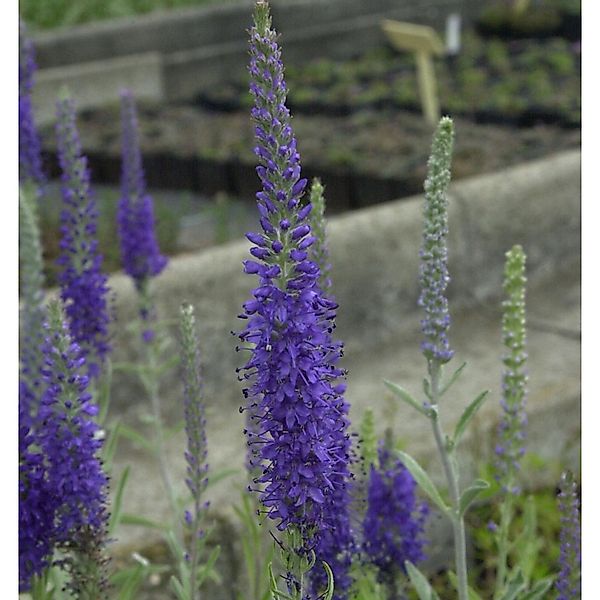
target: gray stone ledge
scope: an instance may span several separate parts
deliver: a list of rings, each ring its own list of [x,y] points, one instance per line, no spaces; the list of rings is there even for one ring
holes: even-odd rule
[[[528,275],[532,282],[565,269],[578,260],[580,242],[580,152],[572,151],[499,172],[453,183],[450,189],[449,206],[450,235],[449,240],[450,270],[453,275],[448,297],[453,306],[476,306],[500,294],[504,254],[515,243],[522,244],[528,256]],[[357,349],[364,351],[388,343],[404,325],[405,317],[416,312],[418,293],[418,255],[422,224],[422,197],[418,196],[344,214],[329,221],[329,233],[334,293],[340,305],[337,330],[349,354]],[[153,290],[158,312],[163,318],[176,319],[181,302],[191,302],[195,305],[201,340],[204,348],[205,382],[208,394],[218,391],[222,402],[239,403],[239,389],[232,374],[242,358],[233,351],[237,341],[229,332],[242,328],[242,322],[236,318],[254,283],[253,278],[242,273],[241,261],[248,257],[249,244],[246,240],[175,258],[155,282]],[[109,283],[116,296],[117,331],[115,360],[121,360],[133,351],[121,327],[136,317],[136,300],[133,285],[123,274],[112,276]],[[118,404],[134,402],[127,385],[117,388],[114,401]],[[166,385],[167,390],[178,384],[173,380]]]

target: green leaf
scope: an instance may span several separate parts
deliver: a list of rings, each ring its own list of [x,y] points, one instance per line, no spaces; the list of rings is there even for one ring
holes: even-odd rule
[[[554,577],[548,577],[539,581],[533,586],[531,590],[524,595],[519,598],[519,600],[540,600],[545,597],[545,595],[548,591],[552,585],[554,581]]]
[[[443,386],[439,393],[440,396],[443,396],[448,389],[454,384],[463,371],[467,364],[465,361],[453,374],[449,381]]]
[[[117,585],[121,579],[125,579],[121,585],[118,593],[117,600],[134,600],[146,574],[146,569],[143,564],[139,564],[134,567],[117,572],[111,579],[114,585]]]
[[[323,596],[323,600],[332,600],[334,592],[334,578],[333,573],[330,567],[327,562],[323,561],[323,567],[326,572],[327,576],[327,587],[325,592]]]
[[[422,573],[409,561],[405,561],[405,567],[408,573],[410,580],[418,595],[420,600],[439,600],[437,593],[431,587],[428,581]]]
[[[468,585],[468,596],[469,600],[482,600],[481,596],[474,590]],[[455,573],[452,571],[448,571],[448,575],[450,580],[454,587],[458,590],[458,580]]]
[[[142,516],[126,513],[122,513],[120,520],[120,524],[124,525],[137,526],[141,526],[146,527],[152,529],[165,530],[169,527],[163,523],[158,522]]]
[[[399,398],[422,414],[427,416],[427,410],[416,400],[412,396],[412,395],[399,385],[384,379],[384,383],[388,389],[389,389]]]
[[[123,471],[119,480],[115,497],[112,513],[109,520],[108,531],[109,534],[113,533],[117,525],[119,524],[121,516],[123,494],[129,477],[130,469],[129,464]]]
[[[98,423],[103,424],[105,423],[109,408],[111,399],[112,365],[111,361],[109,358],[106,362],[104,370],[104,376],[101,381],[101,384],[99,388],[97,404],[100,408],[100,413],[98,417]]]
[[[462,517],[466,512],[471,504],[481,493],[490,487],[488,482],[481,479],[476,479],[468,488],[464,490],[461,496],[460,501],[459,513]]]
[[[452,441],[453,447],[457,447],[468,425],[483,404],[488,393],[488,389],[477,396],[466,408],[456,426]]]
[[[275,600],[296,600],[286,593],[279,590],[277,584],[272,568],[272,563],[269,563],[268,569],[269,571],[269,578],[271,586],[271,592]]]
[[[127,425],[121,424],[119,433],[120,435],[147,450],[153,453],[155,452],[155,448],[151,441],[135,430]]]
[[[431,499],[445,514],[450,515],[450,509],[443,500],[441,495],[430,478],[419,464],[409,455],[402,451],[398,451],[398,454],[403,463],[423,490]]]
[[[170,587],[176,596],[178,600],[190,600],[190,596],[187,594],[180,581],[173,575],[170,579]]]
[[[119,421],[113,428],[108,430],[109,431],[107,440],[103,447],[102,451],[102,455],[104,462],[105,467],[109,472],[112,465],[113,459],[117,449],[121,426],[122,426]]]
[[[219,581],[220,579],[217,575],[214,570],[214,566],[220,554],[221,548],[220,546],[216,546],[211,552],[207,561],[203,564],[199,566],[197,577],[197,583],[198,587],[202,584],[207,577],[211,577],[214,580]]]
[[[504,594],[500,600],[515,600],[526,589],[526,585],[522,574],[519,569],[514,579],[510,582]]]
[[[207,489],[215,485],[222,480],[232,476],[240,473],[240,469],[230,468],[223,468],[223,469],[216,471],[213,473],[209,474],[207,484]]]
[[[429,379],[425,378],[423,380],[423,391],[426,397],[430,400],[432,399],[431,392],[431,387]]]
[[[529,583],[541,548],[544,543],[537,537],[537,517],[535,501],[533,496],[530,496],[526,499],[523,514],[523,528],[521,532],[511,544],[511,549],[514,549],[517,554],[517,563],[520,567],[525,582]]]

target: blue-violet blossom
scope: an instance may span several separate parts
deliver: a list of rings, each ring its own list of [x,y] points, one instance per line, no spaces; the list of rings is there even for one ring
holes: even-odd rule
[[[405,561],[416,563],[424,559],[423,547],[425,543],[423,537],[425,520],[428,513],[427,503],[419,503],[416,494],[416,484],[412,476],[400,460],[394,457],[390,451],[381,444],[378,451],[379,467],[371,464],[367,495],[367,509],[363,524],[363,549],[369,561],[378,567],[380,581],[391,582],[398,572],[405,572]]]
[[[91,376],[99,375],[102,362],[110,349],[108,341],[110,319],[107,300],[107,277],[101,272],[102,256],[98,249],[98,242],[96,237],[98,214],[95,200],[92,195],[86,157],[83,156],[75,122],[75,110],[73,102],[68,96],[59,100],[57,105],[58,113],[57,134],[58,150],[62,176],[63,209],[61,215],[61,254],[58,260],[61,270],[59,277],[62,297],[72,336],[86,354],[86,363]]]
[[[28,410],[33,401],[31,392],[25,380],[20,380],[19,385],[19,591],[24,592],[30,590],[32,577],[40,574],[49,564],[53,549],[53,523],[56,506],[56,498],[50,492],[46,476],[46,466],[43,455],[39,450],[39,442],[36,436],[32,418]]]
[[[311,205],[300,203],[307,181],[301,178],[300,158],[290,123],[290,114],[285,104],[287,92],[276,34],[271,28],[268,3],[260,1],[256,4],[255,25],[250,32],[250,90],[254,98],[253,116],[257,145],[255,151],[260,163],[256,170],[263,186],[257,197],[262,232],[249,232],[246,237],[254,244],[250,251],[255,260],[245,260],[244,271],[259,276],[259,283],[244,306],[243,318],[249,321],[240,336],[251,356],[240,371],[248,386],[244,391],[255,426],[248,443],[257,447],[255,463],[262,465],[262,473],[255,480],[262,504],[280,530],[292,529],[301,533],[305,550],[314,549],[323,530],[334,527],[326,518],[334,498],[339,512],[346,511],[349,450],[347,405],[342,396],[345,386],[337,381],[345,374],[338,364],[342,346],[332,340],[336,304],[322,294],[318,284],[319,268],[308,256],[308,250],[315,241],[308,221]]]
[[[130,91],[124,91],[121,95],[122,139],[122,164],[121,195],[118,207],[117,219],[121,248],[122,263],[125,271],[134,281],[137,289],[141,290],[150,278],[158,275],[166,267],[167,259],[160,252],[155,231],[155,223],[152,197],[147,193],[141,157],[136,109],[134,98]]]
[[[33,78],[36,68],[33,44],[27,36],[24,24],[20,22],[19,90],[19,178],[20,182],[33,181],[40,190],[46,179],[42,169],[41,148],[39,137],[34,120],[32,100]]]

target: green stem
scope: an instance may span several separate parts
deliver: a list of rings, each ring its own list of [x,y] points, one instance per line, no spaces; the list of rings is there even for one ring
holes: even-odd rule
[[[169,498],[173,514],[175,535],[177,539],[181,539],[181,524],[178,516],[180,511],[170,473],[169,466],[166,459],[166,448],[160,404],[159,387],[158,381],[156,375],[158,367],[156,352],[156,343],[153,341],[146,344],[146,353],[148,369],[148,374],[144,381],[144,386],[150,399],[152,411],[154,433],[155,453],[157,460],[162,481]]]
[[[498,558],[494,598],[494,600],[498,600],[504,591],[507,573],[508,545],[509,528],[512,520],[513,506],[513,500],[512,496],[509,492],[505,497],[501,505],[501,518],[497,538],[496,540],[498,549]]]
[[[440,377],[441,373],[440,364],[436,361],[431,361],[429,365],[429,371],[431,382],[431,401],[434,409],[431,419],[433,431],[442,462],[448,485],[453,509],[450,517],[452,522],[455,547],[455,560],[458,585],[459,600],[468,600],[468,583],[466,553],[466,541],[464,520],[460,512],[460,491],[457,471],[451,459],[451,452],[444,440],[444,435],[441,425],[438,412],[438,405],[440,394]]]

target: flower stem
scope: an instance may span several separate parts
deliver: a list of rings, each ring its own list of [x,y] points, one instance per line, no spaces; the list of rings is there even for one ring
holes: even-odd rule
[[[498,558],[494,597],[494,600],[498,600],[501,596],[504,590],[507,571],[508,545],[509,526],[512,520],[513,510],[513,498],[511,492],[505,495],[501,507],[501,512],[500,523],[498,533],[496,540],[498,551]]]
[[[151,404],[154,433],[155,455],[157,460],[162,481],[170,501],[171,507],[173,512],[174,528],[177,539],[181,539],[181,526],[180,521],[177,517],[180,511],[172,481],[169,468],[166,457],[166,449],[160,403],[159,386],[157,375],[158,366],[157,355],[157,346],[156,339],[146,344],[146,357],[148,370],[147,377],[143,378],[143,384],[150,400]]]
[[[442,462],[448,485],[452,504],[452,511],[450,515],[453,527],[456,571],[458,583],[459,600],[468,600],[468,585],[466,551],[466,542],[464,520],[460,512],[460,493],[457,469],[451,455],[453,451],[444,441],[444,435],[439,417],[438,408],[440,393],[440,386],[441,364],[433,358],[429,363],[429,371],[431,387],[431,401],[433,409],[431,419],[433,431]]]

